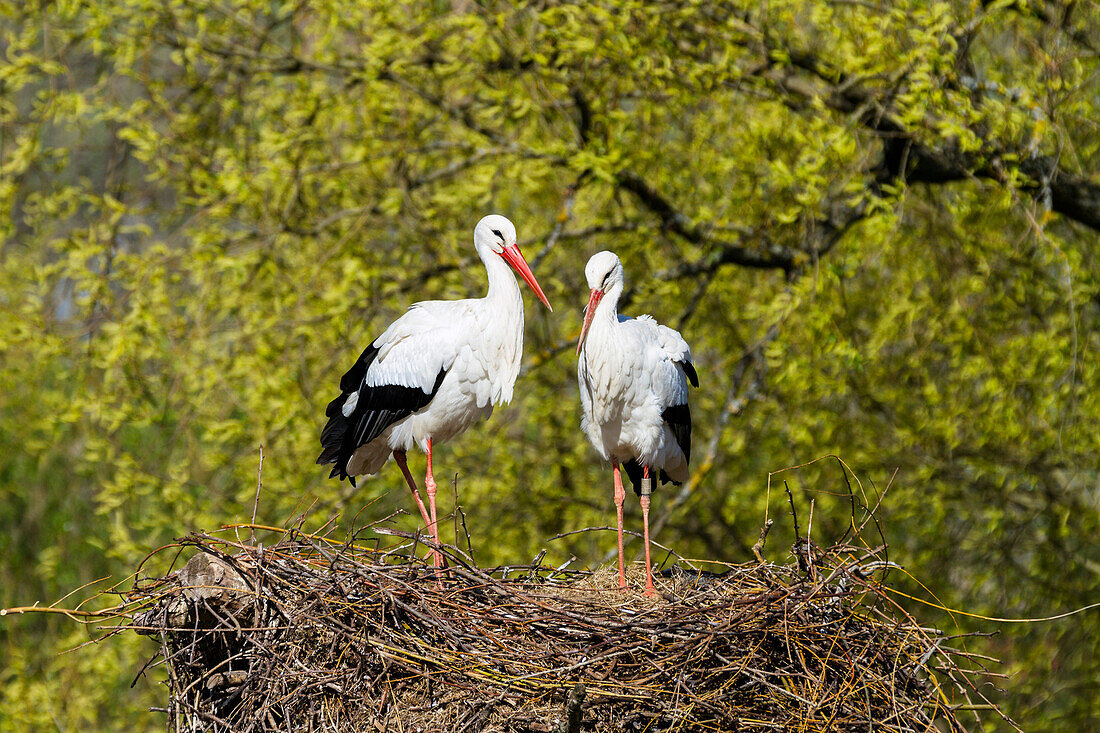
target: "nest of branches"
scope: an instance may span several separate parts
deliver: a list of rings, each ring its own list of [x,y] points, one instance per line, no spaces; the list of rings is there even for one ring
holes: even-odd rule
[[[977,689],[989,672],[952,638],[918,624],[889,599],[879,571],[887,564],[875,550],[844,546],[823,550],[807,545],[794,564],[750,563],[713,574],[675,567],[657,577],[658,596],[643,596],[643,570],[635,567],[630,590],[619,590],[616,571],[577,572],[541,566],[480,569],[459,550],[443,548],[449,566],[439,574],[418,556],[416,539],[393,550],[290,531],[269,547],[198,533],[178,542],[180,555],[195,551],[185,566],[164,577],[139,581],[130,597],[130,629],[158,640],[160,648],[148,666],[166,665],[169,694],[166,711],[169,731],[555,731],[915,731],[981,728],[980,714],[999,714]]]

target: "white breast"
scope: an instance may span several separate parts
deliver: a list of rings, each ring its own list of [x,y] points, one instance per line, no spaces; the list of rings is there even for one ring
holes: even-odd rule
[[[582,429],[603,458],[622,461],[633,458],[654,468],[664,468],[675,480],[683,480],[687,465],[674,437],[663,421],[662,414],[670,406],[687,403],[687,381],[682,370],[673,359],[687,353],[687,345],[675,331],[659,325],[649,316],[636,319],[620,318],[613,321],[593,323],[581,352],[578,365],[578,378],[582,399]]]

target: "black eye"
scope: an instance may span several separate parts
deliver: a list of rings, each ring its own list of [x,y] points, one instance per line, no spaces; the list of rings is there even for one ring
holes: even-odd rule
[[[610,271],[605,274],[605,275],[601,283],[601,289],[603,289],[606,285],[609,278],[612,273]]]
[[[499,230],[495,229],[491,231],[494,234],[499,238],[503,240],[504,238],[502,234]]]

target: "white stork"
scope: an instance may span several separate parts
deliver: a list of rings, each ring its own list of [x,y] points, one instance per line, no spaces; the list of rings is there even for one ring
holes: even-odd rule
[[[475,421],[489,417],[494,405],[510,402],[520,367],[524,320],[521,292],[509,266],[515,269],[547,307],[553,310],[517,245],[516,229],[510,220],[500,215],[485,215],[474,229],[474,246],[485,267],[489,288],[485,298],[417,302],[370,344],[340,382],[341,394],[329,403],[325,413],[329,419],[321,435],[322,450],[317,464],[336,463],[329,476],[349,479],[354,487],[356,476],[377,473],[392,454],[409,485],[426,526],[438,546],[439,542],[435,501],[437,490],[432,467],[432,445],[461,433]],[[430,510],[426,510],[407,465],[406,451],[418,444],[427,454],[425,484]],[[437,568],[443,560],[437,552],[432,557]]]
[[[643,516],[648,596],[655,593],[651,570],[648,518],[652,485],[651,472],[659,474],[661,483],[680,483],[688,479],[691,429],[687,383],[699,386],[688,344],[676,330],[660,325],[647,314],[634,319],[617,314],[617,306],[624,287],[623,267],[617,255],[609,251],[600,251],[591,257],[584,271],[591,291],[578,343],[578,376],[583,410],[582,428],[603,459],[612,462],[618,526],[618,554],[620,587],[626,588],[623,554],[623,506],[625,494],[618,465],[621,461],[640,499]]]

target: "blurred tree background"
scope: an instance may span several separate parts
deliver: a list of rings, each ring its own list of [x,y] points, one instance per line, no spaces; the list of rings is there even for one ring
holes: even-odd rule
[[[311,527],[340,511],[345,526],[412,506],[393,465],[355,491],[314,465],[325,402],[358,352],[413,300],[480,295],[485,281],[470,240],[478,217],[496,210],[517,222],[522,247],[557,311],[550,315],[527,294],[526,363],[513,403],[438,452],[437,476],[454,476],[480,563],[524,561],[546,546],[550,560],[604,563],[614,535],[595,532],[549,541],[557,533],[610,521],[610,476],[580,435],[574,352],[587,256],[606,247],[622,256],[628,277],[626,313],[648,312],[682,331],[693,347],[702,386],[693,392],[695,477],[682,488],[665,487],[654,500],[657,539],[690,556],[743,563],[767,513],[778,519],[765,554],[787,562],[792,537],[779,478],[787,478],[805,520],[814,500],[813,538],[825,544],[849,524],[842,472],[832,460],[781,475],[766,493],[767,473],[835,452],[856,470],[872,503],[890,485],[879,512],[893,556],[948,606],[1000,617],[1046,616],[1097,601],[1100,584],[1100,409],[1096,360],[1100,339],[1100,62],[1100,8],[1094,1],[867,0],[480,2],[472,0],[198,0],[194,2],[0,0],[0,607],[52,601],[99,577],[125,578],[150,550],[192,529],[250,519],[261,444],[265,455],[258,521],[279,525],[303,513]],[[19,616],[0,623],[0,728],[159,730],[157,672],[132,682],[152,646],[129,636],[63,655],[90,635],[62,617]],[[969,647],[1004,658],[1005,710],[1028,731],[1100,728],[1100,612],[1044,624],[997,625],[904,602],[921,619],[944,628],[1002,632]],[[902,589],[933,598],[896,574]],[[394,522],[414,528],[415,512]]]

